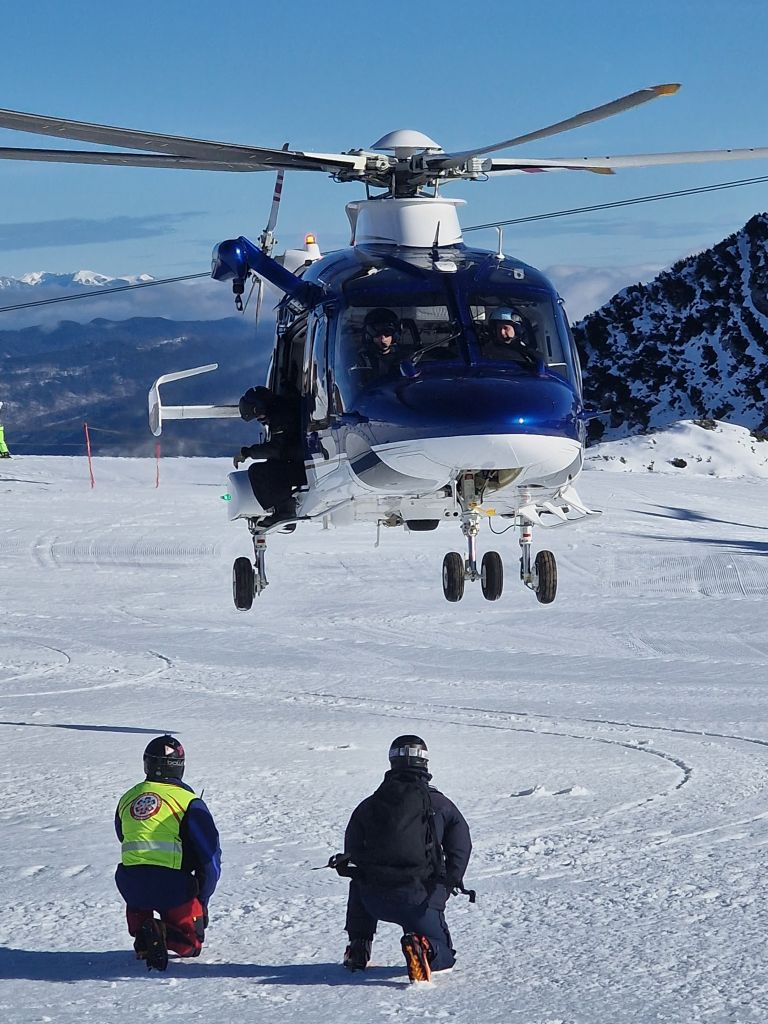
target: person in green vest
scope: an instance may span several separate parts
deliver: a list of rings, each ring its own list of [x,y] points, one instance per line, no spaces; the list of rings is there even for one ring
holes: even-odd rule
[[[128,928],[137,958],[146,960],[147,968],[163,971],[167,968],[169,948],[183,958],[200,955],[208,921],[208,904],[220,877],[221,854],[218,831],[208,807],[182,779],[185,766],[185,751],[179,740],[168,734],[152,739],[145,749],[143,763],[146,778],[123,794],[118,803],[115,816],[115,829],[121,845],[121,861],[116,870],[116,884],[125,902]]]
[[[0,458],[11,458],[10,452],[5,441],[3,424],[0,422]],[[0,410],[2,407],[4,402],[0,402]]]

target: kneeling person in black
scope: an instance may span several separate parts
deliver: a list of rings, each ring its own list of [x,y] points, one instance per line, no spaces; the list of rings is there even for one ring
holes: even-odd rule
[[[390,767],[380,787],[354,810],[345,832],[344,857],[337,871],[351,876],[345,928],[350,939],[343,962],[351,970],[366,969],[378,920],[396,923],[403,928],[402,946],[411,980],[429,980],[431,973],[451,968],[455,962],[455,952],[443,912],[452,889],[462,886],[472,847],[468,825],[455,804],[429,784],[427,745],[420,737],[407,735],[395,738],[389,752]]]

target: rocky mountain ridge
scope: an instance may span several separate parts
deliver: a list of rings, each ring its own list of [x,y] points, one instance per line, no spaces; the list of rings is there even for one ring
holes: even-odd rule
[[[582,359],[586,399],[596,408],[609,410],[608,416],[591,424],[591,437],[605,439],[628,436],[683,420],[709,417],[764,431],[768,422],[768,213],[753,216],[743,228],[710,249],[683,259],[648,284],[626,287],[603,306],[574,326],[574,334]]]

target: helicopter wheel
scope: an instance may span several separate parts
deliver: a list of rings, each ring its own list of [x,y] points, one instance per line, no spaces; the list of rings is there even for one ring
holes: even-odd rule
[[[254,597],[255,581],[254,569],[248,557],[238,557],[233,563],[233,595],[235,607],[239,610],[249,610],[252,606]]]
[[[491,551],[484,554],[481,565],[481,585],[484,598],[490,601],[497,601],[503,593],[503,565],[501,557],[497,552]]]
[[[552,603],[555,599],[557,588],[557,568],[554,554],[550,551],[542,550],[536,556],[534,565],[537,581],[535,592],[538,601],[543,604]]]
[[[461,555],[455,552],[450,552],[445,555],[442,570],[442,577],[444,596],[449,602],[458,602],[463,597],[465,579],[464,562]]]

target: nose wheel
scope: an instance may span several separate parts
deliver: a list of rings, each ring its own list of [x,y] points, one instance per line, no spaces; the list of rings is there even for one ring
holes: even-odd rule
[[[464,513],[462,517],[462,530],[468,542],[468,553],[465,560],[458,552],[448,552],[443,559],[442,578],[444,595],[448,601],[457,602],[463,597],[465,583],[480,580],[483,596],[490,601],[498,600],[503,590],[503,565],[500,554],[493,551],[485,553],[479,569],[477,562],[477,539],[481,517],[478,512],[471,510]]]
[[[444,597],[451,602],[459,602],[464,595],[465,583],[479,580],[484,598],[489,601],[497,601],[503,593],[504,575],[502,559],[498,552],[491,551],[484,553],[479,569],[477,562],[477,538],[481,516],[473,509],[462,515],[462,530],[468,541],[468,553],[466,559],[456,552],[448,552],[443,559],[442,578]],[[532,528],[530,522],[518,520],[521,547],[520,570],[521,583],[534,592],[539,603],[550,604],[555,600],[557,589],[557,568],[554,554],[547,550],[540,551],[532,562],[531,554]]]
[[[503,564],[500,555],[494,551],[489,551],[484,554],[481,565],[481,586],[483,595],[486,600],[495,601],[501,597],[503,590]]]
[[[266,538],[249,520],[249,528],[252,534],[254,546],[254,560],[253,564],[247,557],[238,557],[233,564],[233,598],[235,606],[238,610],[249,610],[252,606],[255,597],[259,596],[268,584],[265,568],[266,544]]]
[[[458,602],[463,597],[465,580],[465,566],[461,554],[454,552],[449,552],[444,556],[442,571],[442,579],[444,595],[449,602]]]

